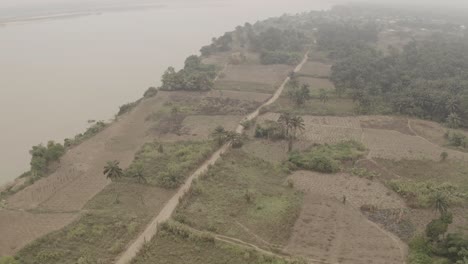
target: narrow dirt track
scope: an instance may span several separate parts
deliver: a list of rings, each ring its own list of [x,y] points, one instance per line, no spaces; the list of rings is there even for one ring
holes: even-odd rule
[[[151,240],[153,236],[157,234],[158,228],[158,224],[168,220],[175,210],[180,200],[190,188],[194,179],[198,178],[202,174],[207,171],[209,166],[215,164],[222,154],[228,150],[230,146],[229,144],[225,144],[218,150],[206,161],[189,177],[181,188],[177,192],[167,203],[164,207],[139,236],[136,240],[133,241],[123,254],[119,256],[115,263],[118,264],[128,264],[137,254],[147,241]],[[258,116],[260,112],[260,109],[273,103],[277,100],[283,91],[290,77],[287,77],[276,91],[271,98],[250,114],[245,117],[244,120],[252,120]],[[308,59],[308,54],[307,52],[302,61],[294,70],[295,73],[300,71]],[[235,131],[242,134],[244,127],[240,124]]]

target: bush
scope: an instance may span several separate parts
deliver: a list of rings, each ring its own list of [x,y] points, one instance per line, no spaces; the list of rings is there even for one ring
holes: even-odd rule
[[[274,121],[268,120],[261,124],[257,124],[255,131],[255,137],[258,138],[265,138],[273,140],[285,139],[285,134],[283,129],[280,124]]]
[[[399,180],[393,180],[388,182],[388,186],[394,191],[406,199],[409,206],[415,208],[427,208],[431,207],[433,197],[435,193],[439,193],[447,197],[449,204],[453,205],[465,203],[467,198],[467,194],[458,191],[458,187],[449,183],[437,184],[433,182],[414,182]]]
[[[325,173],[337,173],[340,169],[340,162],[350,160],[355,160],[365,154],[365,147],[360,143],[353,141],[346,141],[335,145],[321,145],[312,147],[302,152],[294,152],[290,154],[289,161],[299,168],[304,169],[317,171]]]
[[[202,63],[200,58],[194,55],[193,55],[186,58],[184,69],[177,71],[172,67],[169,67],[165,72],[162,77],[162,85],[160,89],[166,91],[184,90],[191,91],[198,91],[209,90],[213,88],[214,80],[216,76],[216,69],[214,65],[206,65]]]
[[[41,144],[34,146],[30,152],[31,156],[31,161],[30,163],[31,167],[31,171],[33,174],[41,176],[48,172],[49,166],[54,162],[59,160],[61,156],[66,152],[64,146],[59,143],[55,143],[54,141],[49,141],[46,147]]]
[[[154,142],[145,144],[141,148],[136,154],[133,162],[125,172],[125,177],[135,180],[134,176],[137,171],[144,177],[148,184],[168,188],[175,188],[179,186],[191,172],[195,168],[209,157],[214,150],[216,146],[213,141],[204,141],[200,142],[192,141],[180,141],[182,142],[169,143],[164,145],[158,142]]]
[[[119,111],[117,115],[118,116],[120,116],[130,111],[138,105],[139,101],[135,101],[137,102],[128,103],[121,106],[120,105]]]
[[[171,234],[179,237],[185,239],[196,242],[205,242],[214,243],[216,239],[212,235],[205,232],[200,232],[192,230],[188,227],[180,223],[173,221],[166,221],[160,225],[160,230],[169,234]]]
[[[143,96],[144,98],[148,98],[156,96],[158,92],[157,88],[153,87],[149,87],[145,92]]]
[[[75,136],[74,139],[68,139],[68,138],[64,140],[64,146],[67,148],[74,146],[79,144],[85,140],[90,138],[97,134],[105,128],[108,127],[106,123],[102,121],[99,121],[87,129],[84,133],[81,133]]]

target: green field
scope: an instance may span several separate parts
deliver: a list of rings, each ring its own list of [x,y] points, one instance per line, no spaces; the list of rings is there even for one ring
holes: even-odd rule
[[[301,206],[302,194],[287,186],[286,181],[287,173],[282,167],[273,165],[258,158],[252,156],[240,150],[233,150],[227,154],[200,179],[194,186],[190,196],[183,202],[176,212],[175,219],[199,230],[205,230],[237,238],[260,245],[275,244],[283,244],[287,242]]]

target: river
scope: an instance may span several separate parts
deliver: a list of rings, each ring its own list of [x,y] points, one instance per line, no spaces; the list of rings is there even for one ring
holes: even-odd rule
[[[23,0],[23,4],[0,3],[0,48],[0,184],[10,181],[28,169],[29,157],[28,151],[33,145],[50,140],[60,141],[83,131],[89,126],[87,120],[109,120],[118,110],[118,106],[138,99],[148,87],[159,85],[160,76],[168,66],[181,67],[185,58],[189,55],[198,53],[200,47],[209,43],[211,39],[233,29],[237,25],[287,13],[294,13],[312,10],[328,9],[334,3],[324,0],[292,0],[284,1],[262,0],[203,0],[145,1],[129,4],[124,1],[115,2],[110,6],[91,1],[85,5],[66,5],[72,1],[58,1],[40,5]]]

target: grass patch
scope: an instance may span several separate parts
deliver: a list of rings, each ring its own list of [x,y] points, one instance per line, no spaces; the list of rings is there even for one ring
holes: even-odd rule
[[[210,156],[216,148],[216,144],[211,141],[182,141],[171,143],[164,143],[154,142],[145,144],[136,154],[133,162],[125,173],[127,177],[135,177],[137,171],[141,173],[148,184],[166,188],[175,188],[184,182],[187,176]]]
[[[228,81],[220,80],[215,83],[215,84],[214,88],[218,90],[229,90],[238,91],[251,92],[270,93],[274,93],[276,87],[270,84],[260,83],[249,82],[233,81]]]
[[[298,77],[300,84],[305,84],[309,85],[310,89],[309,87],[311,97],[319,99],[320,91],[323,90],[328,93],[328,96],[333,96],[333,92],[335,91],[335,88],[332,82],[331,82],[327,79],[316,78],[306,77]]]
[[[405,180],[392,180],[386,184],[393,190],[404,198],[409,206],[415,208],[429,208],[433,206],[434,202],[435,194],[440,193],[447,199],[449,205],[453,206],[464,205],[468,200],[468,193],[460,192],[456,185],[449,183],[438,184],[431,181],[421,182],[417,182]]]
[[[85,208],[87,212],[76,221],[62,229],[45,236],[33,242],[18,252],[17,256],[22,264],[40,264],[44,263],[51,264],[102,263],[113,263],[115,256],[123,251],[126,245],[140,233],[151,219],[156,211],[160,210],[173,192],[158,188],[136,184],[122,183],[112,183],[90,201]]]
[[[200,179],[194,186],[190,195],[182,203],[176,211],[175,219],[197,229],[210,231],[262,245],[257,236],[273,244],[283,244],[287,242],[296,219],[299,213],[302,201],[302,195],[285,185],[287,173],[283,168],[254,157],[240,150],[232,150],[227,154]]]
[[[346,161],[354,161],[363,156],[366,152],[365,146],[361,143],[354,141],[346,141],[333,145],[327,145],[329,144],[313,146],[304,151],[291,153],[289,157],[289,162],[301,169],[312,170],[327,173],[335,173],[339,171],[342,163]]]
[[[313,98],[307,101],[302,105],[298,106],[286,96],[281,97],[273,104],[267,107],[266,107],[265,111],[271,112],[282,113],[286,112],[297,115],[305,115],[328,116],[346,116],[355,115],[355,104],[352,99],[344,98],[337,98],[332,96],[332,94],[329,94],[330,98],[327,102],[323,103],[318,98]]]
[[[462,191],[468,193],[468,162],[457,160],[451,160],[450,157],[446,161],[436,162],[429,160],[401,160],[399,161],[383,159],[376,159],[377,162],[395,173],[401,176],[406,180],[409,180],[417,182],[424,182],[431,181],[438,184],[449,182],[457,186]]]
[[[171,264],[175,263],[182,264],[216,264],[220,263],[227,264],[236,264],[240,263],[247,264],[284,264],[291,263],[298,264],[304,262],[292,261],[286,261],[276,257],[264,255],[250,249],[214,240],[204,235],[197,234],[177,224],[171,223],[170,226],[163,224],[159,233],[141,250],[137,256],[131,263],[134,264],[152,264],[157,262],[159,264]]]

